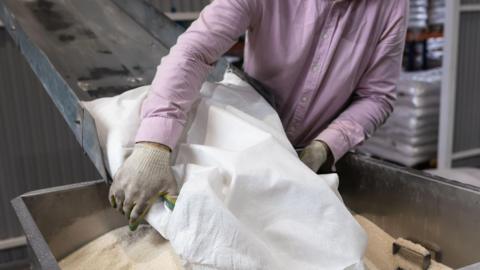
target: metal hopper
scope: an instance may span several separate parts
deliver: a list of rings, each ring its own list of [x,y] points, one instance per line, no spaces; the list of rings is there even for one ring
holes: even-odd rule
[[[26,234],[34,269],[59,269],[57,262],[69,253],[106,232],[126,224],[125,220],[108,205],[106,183],[108,176],[105,170],[93,119],[82,106],[80,102],[118,94],[124,91],[147,83],[152,80],[161,57],[165,55],[183,30],[165,17],[145,0],[107,0],[103,1],[87,0],[0,0],[0,18],[29,63],[88,156],[93,162],[103,178],[96,181],[41,190],[28,193],[14,199],[12,203]],[[480,253],[477,248],[480,238],[480,188],[402,168],[366,157],[349,153],[338,165],[341,185],[340,190],[348,207],[354,211],[367,217],[394,237],[406,237],[431,246],[443,263],[456,268],[480,262]],[[210,76],[209,80],[218,80],[228,66],[223,60],[218,62],[216,69]]]

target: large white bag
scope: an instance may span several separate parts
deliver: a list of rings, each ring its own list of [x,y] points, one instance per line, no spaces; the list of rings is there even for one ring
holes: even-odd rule
[[[173,212],[159,201],[151,208],[146,220],[170,242],[174,249],[184,261],[186,269],[290,269],[363,269],[362,257],[366,244],[365,232],[346,209],[337,191],[338,178],[336,174],[316,175],[300,161],[285,134],[279,116],[255,90],[232,73],[226,73],[224,81],[220,83],[204,83],[201,92],[201,100],[195,105],[175,156],[173,170],[181,190]],[[95,120],[108,167],[112,176],[132,149],[134,136],[139,124],[141,103],[147,94],[148,87],[141,87],[112,98],[99,99],[85,104]]]

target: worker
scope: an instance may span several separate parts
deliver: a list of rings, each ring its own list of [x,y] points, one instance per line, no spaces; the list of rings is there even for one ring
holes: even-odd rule
[[[137,134],[133,151],[114,177],[109,196],[114,207],[126,214],[131,224],[135,223],[148,209],[157,196],[164,194],[176,195],[178,191],[176,182],[170,170],[170,152],[174,149],[186,123],[187,113],[199,96],[199,90],[220,57],[246,32],[246,44],[244,70],[251,77],[264,84],[275,98],[277,110],[290,141],[296,147],[305,147],[299,158],[316,173],[321,168],[329,168],[349,150],[368,138],[386,119],[392,111],[395,98],[396,83],[400,74],[407,20],[408,0],[214,0],[178,39],[177,43],[161,61],[147,98],[142,106],[142,121]]]

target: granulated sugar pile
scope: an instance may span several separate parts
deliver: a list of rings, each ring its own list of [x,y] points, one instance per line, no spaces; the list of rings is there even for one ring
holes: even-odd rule
[[[354,216],[358,222],[364,229],[367,233],[368,237],[368,245],[365,254],[364,262],[366,270],[400,269],[421,269],[421,265],[411,264],[409,258],[405,259],[403,257],[392,254],[392,245],[395,240],[393,237],[383,230],[377,225],[363,216],[355,214]],[[431,259],[429,270],[452,270],[452,269],[442,264]],[[416,243],[409,246],[405,245],[405,247],[409,247],[410,250],[418,251],[424,248]]]
[[[158,234],[154,229],[147,225],[142,225],[134,232],[130,232],[127,226],[116,229],[103,235],[89,243],[60,261],[60,268],[64,270],[89,270],[94,269],[101,270],[105,269],[140,270],[160,269],[171,270],[182,270],[181,264],[179,259],[172,249],[169,243]]]

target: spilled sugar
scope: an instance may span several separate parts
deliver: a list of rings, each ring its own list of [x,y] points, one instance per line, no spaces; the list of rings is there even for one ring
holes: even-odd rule
[[[168,242],[159,235],[154,229],[147,225],[142,225],[134,232],[130,232],[127,226],[116,229],[109,232],[92,241],[66,257],[60,261],[59,265],[62,270],[87,270],[96,269],[100,270],[107,269],[136,270],[158,269],[173,270],[182,269],[180,261]]]
[[[142,225],[134,232],[130,232],[127,226],[113,230],[103,235],[82,247],[65,258],[61,260],[59,265],[62,270],[89,270],[93,269],[100,270],[108,269],[135,270],[148,270],[152,269],[173,270],[182,270],[180,260],[173,250],[168,242],[163,238],[151,227],[147,225]],[[371,221],[360,215],[353,215],[367,233],[369,240],[364,260],[365,270],[396,269],[395,259],[391,252],[392,247],[393,237],[388,234]],[[430,269],[441,270],[445,270],[452,269],[433,261]]]

